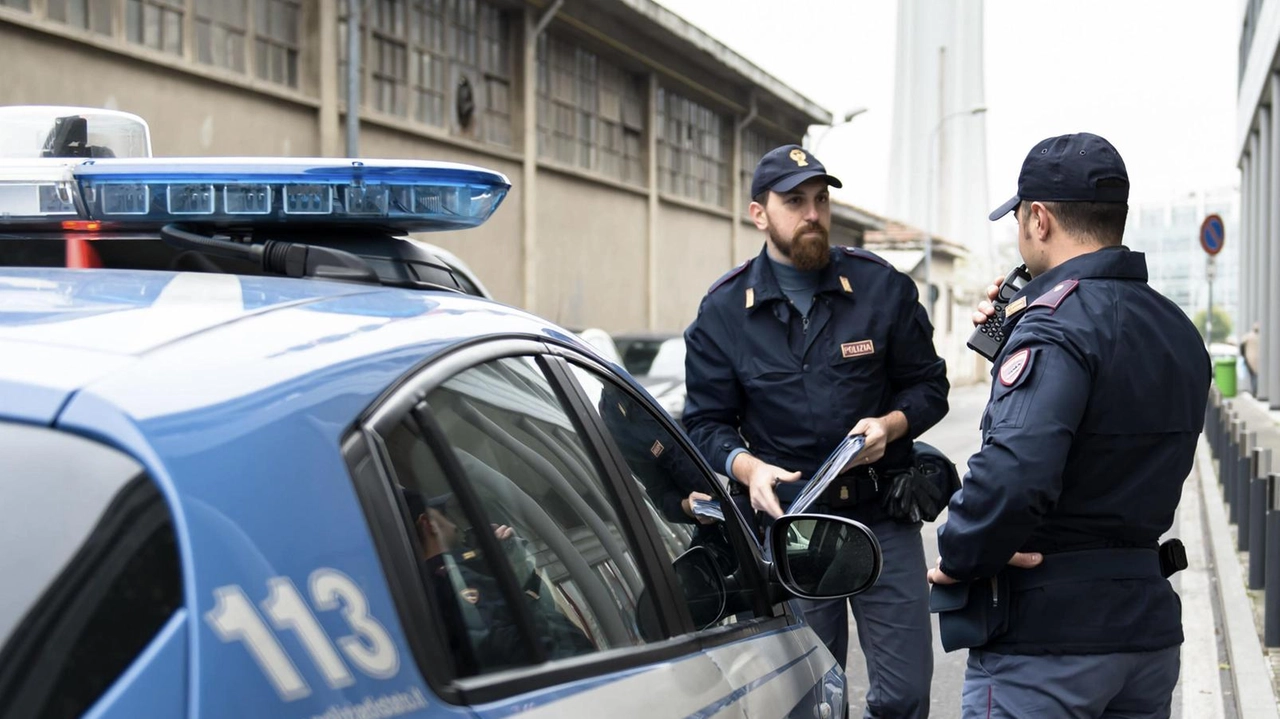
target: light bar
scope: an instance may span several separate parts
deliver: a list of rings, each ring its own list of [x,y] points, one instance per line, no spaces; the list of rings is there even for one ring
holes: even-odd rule
[[[0,161],[0,225],[20,223],[29,224],[74,219],[78,216],[73,197],[74,187],[72,168],[77,161],[31,159],[16,161]]]
[[[257,158],[153,158],[130,160],[88,160],[72,170],[86,209],[85,219],[132,226],[183,223],[225,228],[251,228],[264,225],[373,226],[407,232],[470,228],[484,223],[495,211],[511,186],[505,175],[477,167],[451,163],[414,161]]]

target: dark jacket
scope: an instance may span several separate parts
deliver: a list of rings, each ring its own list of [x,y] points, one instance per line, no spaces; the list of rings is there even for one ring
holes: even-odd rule
[[[879,468],[898,468],[910,464],[911,441],[940,420],[946,414],[948,385],[944,361],[938,357],[932,342],[932,329],[912,280],[875,255],[859,248],[833,247],[808,317],[802,317],[781,291],[765,252],[730,272],[711,287],[686,335],[687,402],[682,420],[694,441],[716,470],[723,471],[730,451],[743,446],[761,460],[810,477],[859,419],[901,410],[908,420],[910,434],[889,445]],[[778,488],[784,502],[794,498],[802,482]]]
[[[1210,362],[1200,335],[1181,309],[1148,286],[1145,256],[1117,246],[1077,257],[1030,281],[1012,301],[1005,327],[1009,339],[994,363],[991,397],[982,422],[983,447],[971,460],[963,488],[950,500],[948,522],[938,530],[942,572],[961,580],[992,577],[999,573],[1041,570],[1004,570],[1014,551],[1045,553],[1044,568],[1053,563],[1055,553],[1113,548],[1156,548],[1159,537],[1171,527],[1203,422],[1210,379]],[[1141,579],[1090,578],[1014,594],[1008,631],[985,648],[1008,653],[1094,653],[1156,650],[1182,642],[1179,601],[1167,580],[1158,577]]]

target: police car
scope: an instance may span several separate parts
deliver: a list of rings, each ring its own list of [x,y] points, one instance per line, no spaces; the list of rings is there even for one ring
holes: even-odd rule
[[[788,608],[787,599],[851,596],[876,582],[881,556],[873,535],[851,520],[813,515],[784,517],[761,547],[684,434],[637,383],[570,333],[519,310],[464,294],[402,238],[407,232],[473,228],[497,210],[510,185],[504,176],[480,168],[427,161],[93,158],[62,162],[35,174],[1,174],[0,244],[76,236],[97,244],[160,241],[189,271],[0,267],[0,577],[0,718],[59,717],[496,717],[503,716],[840,717],[846,713],[843,675],[818,638]]]

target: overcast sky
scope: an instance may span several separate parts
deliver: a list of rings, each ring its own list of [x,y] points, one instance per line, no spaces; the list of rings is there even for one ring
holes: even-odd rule
[[[1242,18],[1239,3],[1226,0],[985,0],[985,83],[989,192],[993,206],[1013,195],[1022,158],[1039,139],[1082,130],[1100,134],[1115,144],[1129,167],[1133,202],[1163,201],[1195,191],[1237,186],[1235,122],[1239,29]],[[897,4],[893,0],[656,0],[838,116],[857,106],[869,111],[821,139],[818,156],[846,185],[839,198],[881,213],[885,208],[892,121]]]

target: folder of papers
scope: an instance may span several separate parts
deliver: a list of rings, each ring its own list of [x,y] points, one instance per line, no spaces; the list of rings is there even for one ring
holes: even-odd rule
[[[786,514],[798,514],[803,512],[819,498],[821,497],[831,483],[861,451],[865,443],[865,437],[861,435],[847,436],[827,458],[791,504]]]

